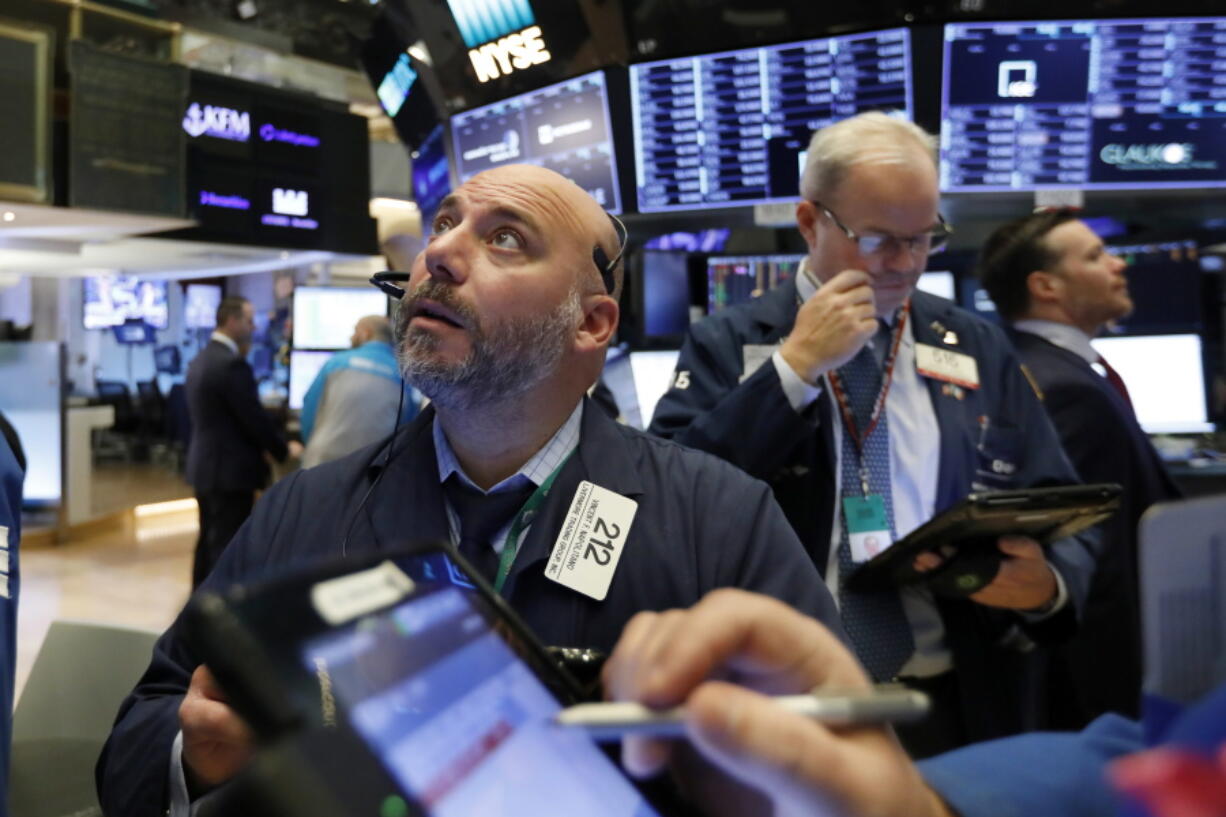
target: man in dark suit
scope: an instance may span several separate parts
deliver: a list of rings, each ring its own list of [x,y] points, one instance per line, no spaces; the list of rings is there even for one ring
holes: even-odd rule
[[[205,589],[254,580],[316,560],[370,555],[418,540],[451,541],[546,644],[608,650],[634,613],[691,605],[716,586],[737,586],[771,595],[840,629],[833,602],[767,487],[724,462],[618,424],[585,396],[603,367],[608,344],[617,327],[624,232],[580,186],[545,168],[510,165],[475,175],[442,201],[407,283],[396,321],[396,347],[404,379],[432,400],[426,409],[388,441],[285,478],[264,495],[205,584]],[[123,706],[98,766],[100,800],[106,813],[136,817],[187,814],[195,802],[246,764],[252,738],[201,661],[180,620],[157,642],[151,665]]]
[[[281,462],[292,452],[261,405],[253,372],[245,357],[254,329],[254,309],[244,297],[225,297],[217,309],[216,328],[206,346],[189,365],[185,386],[188,408],[193,431],[188,450],[186,478],[193,487],[199,507],[199,534],[193,566],[193,588],[198,587],[251,511],[256,491],[266,486],[271,471],[263,456],[265,451]],[[294,442],[294,455],[301,451],[300,444]]]
[[[1053,700],[1058,728],[1078,728],[1106,711],[1138,715],[1141,675],[1136,536],[1139,518],[1152,503],[1177,498],[1180,494],[1136,419],[1123,381],[1089,342],[1110,322],[1125,316],[1132,310],[1123,260],[1107,251],[1101,239],[1069,210],[1040,212],[999,227],[985,244],[979,273],[1002,318],[1011,323],[1010,335],[1039,392],[1073,464],[1086,482],[1118,482],[1125,487],[1120,511],[1103,526],[1103,549],[1091,588],[1085,619],[1077,637],[1059,651],[1057,667],[1065,664],[1074,690]]]
[[[935,717],[900,736],[917,756],[1033,727],[1039,710],[1032,646],[1061,637],[1074,628],[1093,564],[1091,539],[1062,539],[1045,548],[1024,537],[1002,537],[997,545],[1004,559],[997,577],[965,599],[934,595],[926,586],[867,593],[848,590],[842,580],[869,556],[868,537],[894,542],[974,491],[1077,481],[1046,415],[1023,376],[1002,331],[940,298],[914,290],[930,251],[949,232],[938,213],[938,181],[932,137],[908,122],[869,112],[824,128],[813,135],[801,183],[796,222],[810,249],[797,278],[747,304],[724,309],[692,327],[681,351],[672,387],[658,403],[650,431],[716,454],[768,483],[840,604],[842,619],[857,653],[877,682],[898,679],[933,696]],[[940,560],[924,553],[920,569]]]

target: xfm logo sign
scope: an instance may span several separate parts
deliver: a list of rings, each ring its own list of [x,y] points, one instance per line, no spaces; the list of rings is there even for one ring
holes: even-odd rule
[[[479,82],[484,82],[549,61],[551,57],[528,0],[448,0],[448,4],[466,45]]]

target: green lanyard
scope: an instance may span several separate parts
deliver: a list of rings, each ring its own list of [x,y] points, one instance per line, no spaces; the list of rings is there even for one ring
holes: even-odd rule
[[[517,556],[520,537],[535,517],[537,509],[543,504],[556,478],[570,457],[569,453],[558,466],[534,492],[512,521],[501,555],[499,565],[494,584],[494,591],[499,595]]]

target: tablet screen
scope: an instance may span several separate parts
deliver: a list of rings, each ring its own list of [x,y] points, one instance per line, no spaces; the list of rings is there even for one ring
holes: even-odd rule
[[[585,735],[551,726],[551,717],[561,708],[557,699],[473,604],[471,596],[452,586],[423,592],[352,627],[328,632],[306,643],[301,656],[306,666],[334,696],[337,713],[363,738],[397,782],[431,814],[440,817],[526,817],[544,814],[580,814],[593,817],[644,817],[657,814],[623,774]]]

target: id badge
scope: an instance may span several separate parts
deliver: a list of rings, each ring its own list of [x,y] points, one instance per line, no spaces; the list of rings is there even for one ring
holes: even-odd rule
[[[850,554],[854,563],[866,562],[885,550],[892,544],[892,535],[884,507],[884,502],[880,495],[872,494],[864,497],[852,496],[843,498],[843,515],[848,532]]]

